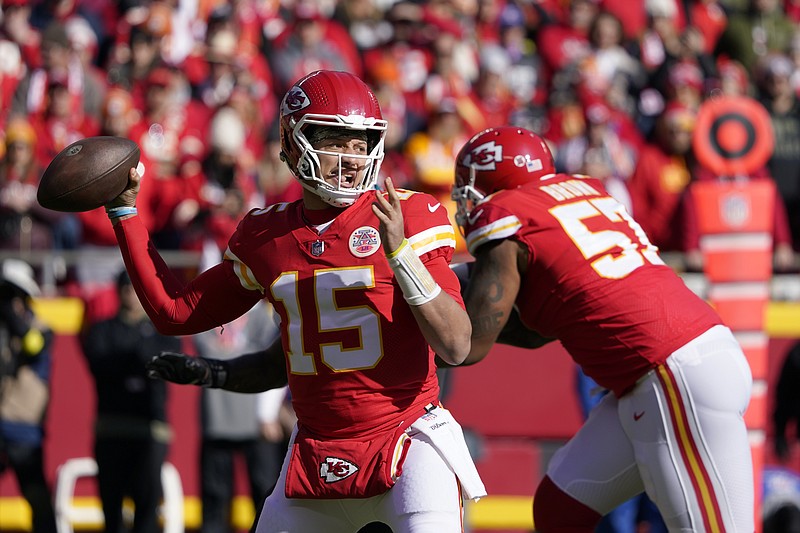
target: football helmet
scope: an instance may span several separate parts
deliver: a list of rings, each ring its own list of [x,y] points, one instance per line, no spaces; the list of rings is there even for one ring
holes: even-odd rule
[[[384,140],[388,123],[383,119],[378,101],[371,89],[359,78],[347,72],[320,70],[303,77],[288,90],[281,103],[280,114],[281,157],[304,188],[314,192],[325,202],[336,207],[350,206],[361,194],[376,187],[380,167],[384,157]],[[368,146],[367,155],[356,155],[318,151],[313,148],[307,136],[313,128],[319,126],[341,128],[366,135]],[[364,166],[362,182],[352,187],[342,187],[342,161],[343,157],[363,160]],[[339,160],[339,184],[329,184],[320,173],[320,154],[337,156]]]
[[[516,188],[556,173],[552,154],[544,139],[529,130],[520,127],[504,126],[484,130],[471,138],[461,149],[456,157],[455,170],[455,183],[451,195],[457,204],[456,222],[462,227],[466,225],[471,210],[487,196],[499,190]]]

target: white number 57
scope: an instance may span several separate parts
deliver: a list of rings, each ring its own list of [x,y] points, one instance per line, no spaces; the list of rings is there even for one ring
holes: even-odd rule
[[[657,252],[657,248],[652,245],[640,225],[628,214],[623,205],[610,197],[602,197],[558,206],[551,209],[550,213],[555,217],[586,259],[591,261],[591,266],[603,278],[618,279],[626,277],[636,269],[645,264],[645,260],[652,264],[659,265],[664,264]],[[612,230],[590,231],[583,221],[597,216],[603,216],[614,223],[625,223],[633,232],[637,241],[633,241],[630,236],[621,231]],[[613,248],[619,248],[618,252],[610,253]]]

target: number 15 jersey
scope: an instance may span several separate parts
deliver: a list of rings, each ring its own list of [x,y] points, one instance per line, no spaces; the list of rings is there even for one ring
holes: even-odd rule
[[[331,438],[360,436],[393,429],[404,419],[409,425],[424,412],[422,407],[439,399],[433,354],[397,284],[380,242],[379,221],[371,209],[377,192],[367,192],[335,218],[321,233],[305,221],[302,202],[278,204],[249,212],[230,239],[226,259],[233,261],[236,274],[245,288],[262,290],[278,312],[293,405],[301,424],[320,437]],[[455,233],[444,208],[428,194],[399,190],[407,240],[442,288],[463,306],[457,279],[449,267],[455,244]]]
[[[585,372],[600,385],[620,395],[632,387],[639,378],[666,359],[674,351],[721,321],[711,307],[687,288],[682,279],[665,265],[641,228],[622,205],[608,194],[599,180],[582,176],[560,174],[516,189],[500,191],[489,196],[472,210],[466,229],[467,246],[472,254],[486,242],[499,239],[514,239],[528,250],[528,263],[515,304],[525,325],[546,337],[557,338]]]

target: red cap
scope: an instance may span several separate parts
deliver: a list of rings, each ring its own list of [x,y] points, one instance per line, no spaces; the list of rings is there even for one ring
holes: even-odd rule
[[[704,83],[704,78],[701,69],[695,64],[691,62],[680,62],[670,68],[668,76],[669,83],[673,90],[681,86],[687,85],[702,91]]]
[[[148,86],[167,86],[171,84],[172,80],[172,73],[169,68],[163,67],[157,67],[148,74],[146,80]]]

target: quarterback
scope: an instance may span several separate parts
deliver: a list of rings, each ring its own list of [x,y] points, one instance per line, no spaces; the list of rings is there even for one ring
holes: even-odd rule
[[[266,390],[282,377],[287,379],[298,420],[276,489],[265,503],[256,526],[258,533],[307,531],[354,532],[370,522],[384,522],[396,532],[425,531],[462,532],[462,493],[473,499],[486,494],[466,447],[460,426],[439,403],[434,353],[452,365],[462,362],[469,352],[471,327],[461,299],[458,280],[449,267],[456,239],[445,209],[430,195],[395,189],[388,177],[384,182],[385,192],[376,190],[387,125],[374,94],[359,78],[343,72],[317,71],[298,81],[285,95],[280,110],[282,157],[304,188],[303,200],[252,210],[241,221],[221,262],[184,286],[172,275],[151,244],[134,208],[140,177],[132,169],[129,187],[107,207],[126,265],[139,296],[157,327],[166,334],[185,335],[223,326],[266,297],[279,314],[284,368],[264,372],[268,365],[250,355],[222,363],[165,356],[150,366],[155,375],[176,381],[243,391]]]

